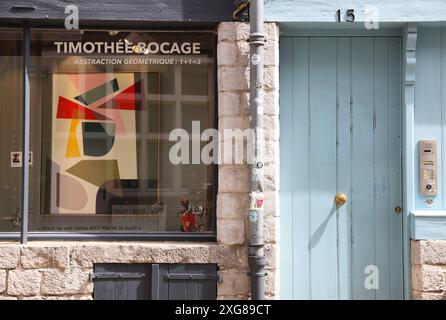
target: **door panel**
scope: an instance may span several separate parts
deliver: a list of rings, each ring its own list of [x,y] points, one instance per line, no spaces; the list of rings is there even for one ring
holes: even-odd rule
[[[350,128],[351,120],[351,113],[350,108],[351,94],[351,69],[350,38],[338,38],[337,45],[337,97],[338,101],[337,114],[337,119],[343,119],[342,123],[338,121],[337,140],[344,142],[338,144],[337,153],[337,190],[351,190],[351,157],[350,153],[351,139],[351,132]],[[338,237],[338,250],[339,254],[338,263],[338,281],[339,288],[338,290],[340,299],[346,299],[350,298],[350,278],[351,270],[350,255],[351,201],[347,201],[343,206],[337,209]]]
[[[390,288],[390,298],[403,299],[403,256],[402,254],[403,248],[402,214],[395,214],[396,207],[402,208],[402,181],[401,154],[402,147],[401,140],[402,125],[401,108],[401,96],[400,92],[401,84],[401,43],[399,38],[393,41],[389,41],[389,61],[388,65],[389,83],[389,114],[388,118],[389,132],[392,139],[389,145],[389,171],[392,177],[389,182],[389,197],[390,209],[392,213],[389,217],[389,240],[391,244],[389,254],[392,260],[390,264],[389,280]]]
[[[332,199],[336,191],[336,64],[336,38],[331,37],[309,38],[309,116],[308,120],[309,130],[308,172],[309,180],[308,188],[309,200],[309,223],[310,237],[308,245],[310,252],[310,298],[319,299],[336,299],[337,280],[336,273],[329,277],[326,275],[337,269],[337,240],[336,219],[334,218],[335,210]],[[323,95],[319,88],[325,88]]]
[[[352,91],[352,142],[351,146],[352,164],[352,182],[351,189],[355,193],[354,198],[350,191],[346,191],[350,194],[352,211],[351,217],[352,227],[351,251],[352,255],[352,275],[362,275],[352,277],[352,290],[359,293],[357,298],[364,299],[370,299],[374,297],[374,290],[364,290],[364,267],[373,264],[375,254],[374,249],[374,166],[374,154],[373,149],[374,141],[373,118],[374,114],[373,95],[373,42],[369,38],[360,38],[352,38],[351,48],[352,77],[351,81]]]
[[[402,250],[401,229],[402,217],[394,212],[394,208],[401,205],[401,190],[400,49],[400,37],[283,37],[281,41],[280,101],[281,117],[281,298],[312,299],[379,299],[402,298]],[[334,197],[338,191],[348,195],[348,202],[340,207],[335,206]],[[374,275],[375,282],[366,281],[370,270]]]
[[[382,251],[389,251],[386,247],[390,240],[390,233],[388,228],[390,221],[391,214],[385,214],[390,206],[390,196],[389,198],[391,172],[388,164],[390,147],[389,146],[391,141],[387,138],[390,134],[389,129],[390,127],[387,100],[389,96],[388,90],[389,86],[387,56],[388,39],[382,38],[375,39],[374,56],[374,96],[375,102],[374,106],[375,110],[375,128],[374,143],[375,147],[374,156],[375,186],[375,217],[374,226],[387,226],[387,228],[375,228],[375,241],[374,246],[377,253],[375,260],[376,264],[381,271],[379,275],[383,281],[380,281],[380,290],[375,291],[377,299],[390,299],[390,283],[384,280],[389,278],[390,268],[385,268],[388,257],[378,253]]]

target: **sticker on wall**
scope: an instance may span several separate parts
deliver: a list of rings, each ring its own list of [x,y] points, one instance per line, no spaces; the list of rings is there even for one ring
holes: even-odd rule
[[[249,212],[249,220],[252,222],[256,222],[258,219],[258,215],[257,211],[253,211],[255,210]]]
[[[252,192],[250,195],[250,210],[261,210],[263,209],[264,201],[264,196],[262,192]]]
[[[425,203],[427,207],[432,207],[434,203],[434,199],[430,197],[426,197],[428,198],[425,198]]]
[[[251,58],[251,61],[253,65],[257,65],[259,64],[261,59],[260,57],[261,56],[257,54],[253,54]]]
[[[10,153],[10,166],[13,167],[22,167],[22,161],[23,163],[22,156],[22,152],[20,151],[14,151]],[[30,167],[33,166],[33,153],[31,150],[29,153],[29,165]]]

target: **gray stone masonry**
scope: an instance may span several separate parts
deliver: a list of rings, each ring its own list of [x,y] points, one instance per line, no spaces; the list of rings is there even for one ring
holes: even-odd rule
[[[442,300],[446,300],[446,241],[442,240],[422,240],[418,241],[412,240],[411,243],[412,281],[412,298],[415,299]]]

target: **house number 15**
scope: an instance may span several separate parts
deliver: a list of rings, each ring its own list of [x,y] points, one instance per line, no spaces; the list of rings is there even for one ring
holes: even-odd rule
[[[354,9],[348,9],[345,14],[345,21],[348,22],[354,22],[355,18]],[[337,22],[341,22],[341,9],[338,9],[336,12],[336,16]]]

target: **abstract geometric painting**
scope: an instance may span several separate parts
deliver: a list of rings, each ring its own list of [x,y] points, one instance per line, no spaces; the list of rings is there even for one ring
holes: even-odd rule
[[[51,200],[51,212],[63,214],[71,213],[87,214],[95,213],[97,191],[101,185],[111,180],[128,179],[137,179],[137,134],[136,113],[146,109],[145,84],[144,79],[135,80],[135,73],[87,73],[83,74],[52,74],[52,138],[51,159],[54,164],[51,174],[52,188],[57,196]]]

